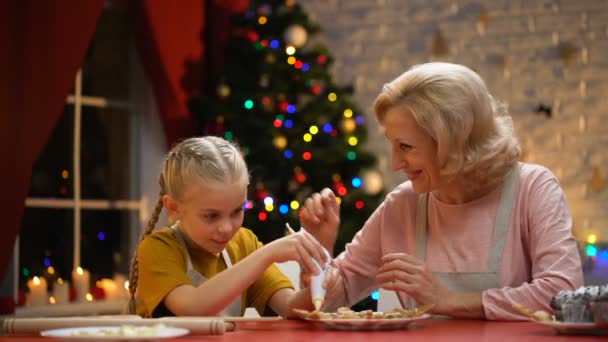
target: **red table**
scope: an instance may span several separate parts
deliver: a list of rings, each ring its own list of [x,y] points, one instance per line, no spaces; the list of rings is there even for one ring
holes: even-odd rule
[[[192,336],[170,339],[165,341],[233,341],[260,342],[279,341],[284,342],[299,341],[314,342],[331,341],[368,342],[377,341],[386,342],[397,341],[401,342],[464,341],[561,341],[608,341],[608,336],[586,336],[558,335],[552,328],[529,322],[497,322],[468,320],[431,319],[413,323],[407,329],[390,331],[342,331],[328,330],[311,326],[308,322],[288,320],[266,323],[247,324],[232,332],[227,332],[221,336]],[[32,336],[1,336],[0,342],[43,342],[46,338]]]

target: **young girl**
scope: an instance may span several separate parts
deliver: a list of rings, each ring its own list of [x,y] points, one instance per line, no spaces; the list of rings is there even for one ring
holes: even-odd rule
[[[245,162],[236,146],[222,138],[209,136],[188,139],[173,148],[165,158],[159,180],[160,192],[158,201],[132,261],[129,288],[130,294],[129,311],[145,317],[176,316],[241,316],[245,308],[253,305],[262,315],[270,309],[284,317],[290,316],[292,308],[312,308],[309,289],[295,291],[291,283],[273,263],[294,260],[299,262],[304,272],[319,273],[312,259],[322,265],[326,260],[322,247],[315,238],[304,231],[281,238],[263,246],[251,231],[242,227],[249,177]],[[172,225],[156,232],[152,233],[163,206],[167,211]],[[137,289],[137,302],[134,296]]]

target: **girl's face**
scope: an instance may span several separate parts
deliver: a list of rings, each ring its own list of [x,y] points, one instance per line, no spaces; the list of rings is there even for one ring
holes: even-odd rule
[[[439,187],[440,181],[439,166],[437,158],[437,144],[433,138],[423,129],[418,125],[410,112],[402,106],[394,106],[386,112],[381,124],[385,129],[386,136],[392,146],[392,167],[394,171],[402,170],[413,184],[413,188],[416,193],[425,193],[433,191]]]
[[[211,184],[203,184],[196,182],[187,189],[181,201],[175,201],[175,216],[180,222],[180,227],[195,244],[211,253],[220,253],[242,225],[244,218],[244,211],[243,207],[246,201],[247,193],[247,182],[238,182],[230,184],[219,183]]]

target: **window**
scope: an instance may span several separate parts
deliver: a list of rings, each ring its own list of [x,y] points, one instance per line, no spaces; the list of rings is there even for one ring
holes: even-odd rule
[[[34,276],[70,278],[72,269],[80,265],[91,272],[91,280],[113,277],[115,273],[127,274],[134,241],[141,225],[140,216],[147,211],[147,201],[141,191],[141,137],[140,132],[141,118],[131,90],[144,80],[133,47],[126,9],[110,6],[105,8],[89,47],[84,64],[77,74],[73,92],[67,97],[64,111],[47,144],[33,167],[31,182],[16,252],[19,260],[19,287],[25,289],[27,280]]]

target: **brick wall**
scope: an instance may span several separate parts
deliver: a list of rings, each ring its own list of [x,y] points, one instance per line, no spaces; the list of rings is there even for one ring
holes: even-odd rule
[[[525,151],[525,161],[539,163],[551,169],[560,179],[575,221],[575,235],[583,241],[592,233],[597,235],[600,242],[608,240],[608,0],[603,0],[456,0],[301,0],[313,20],[321,25],[322,32],[317,39],[327,44],[336,59],[333,72],[339,83],[350,83],[355,86],[358,105],[367,114],[370,131],[369,148],[377,153],[387,189],[404,180],[404,176],[390,171],[390,156],[388,145],[373,118],[371,105],[381,86],[415,64],[436,60],[465,64],[481,74],[493,94],[507,103],[516,125],[517,132]],[[552,108],[552,118],[536,113],[539,103]]]

